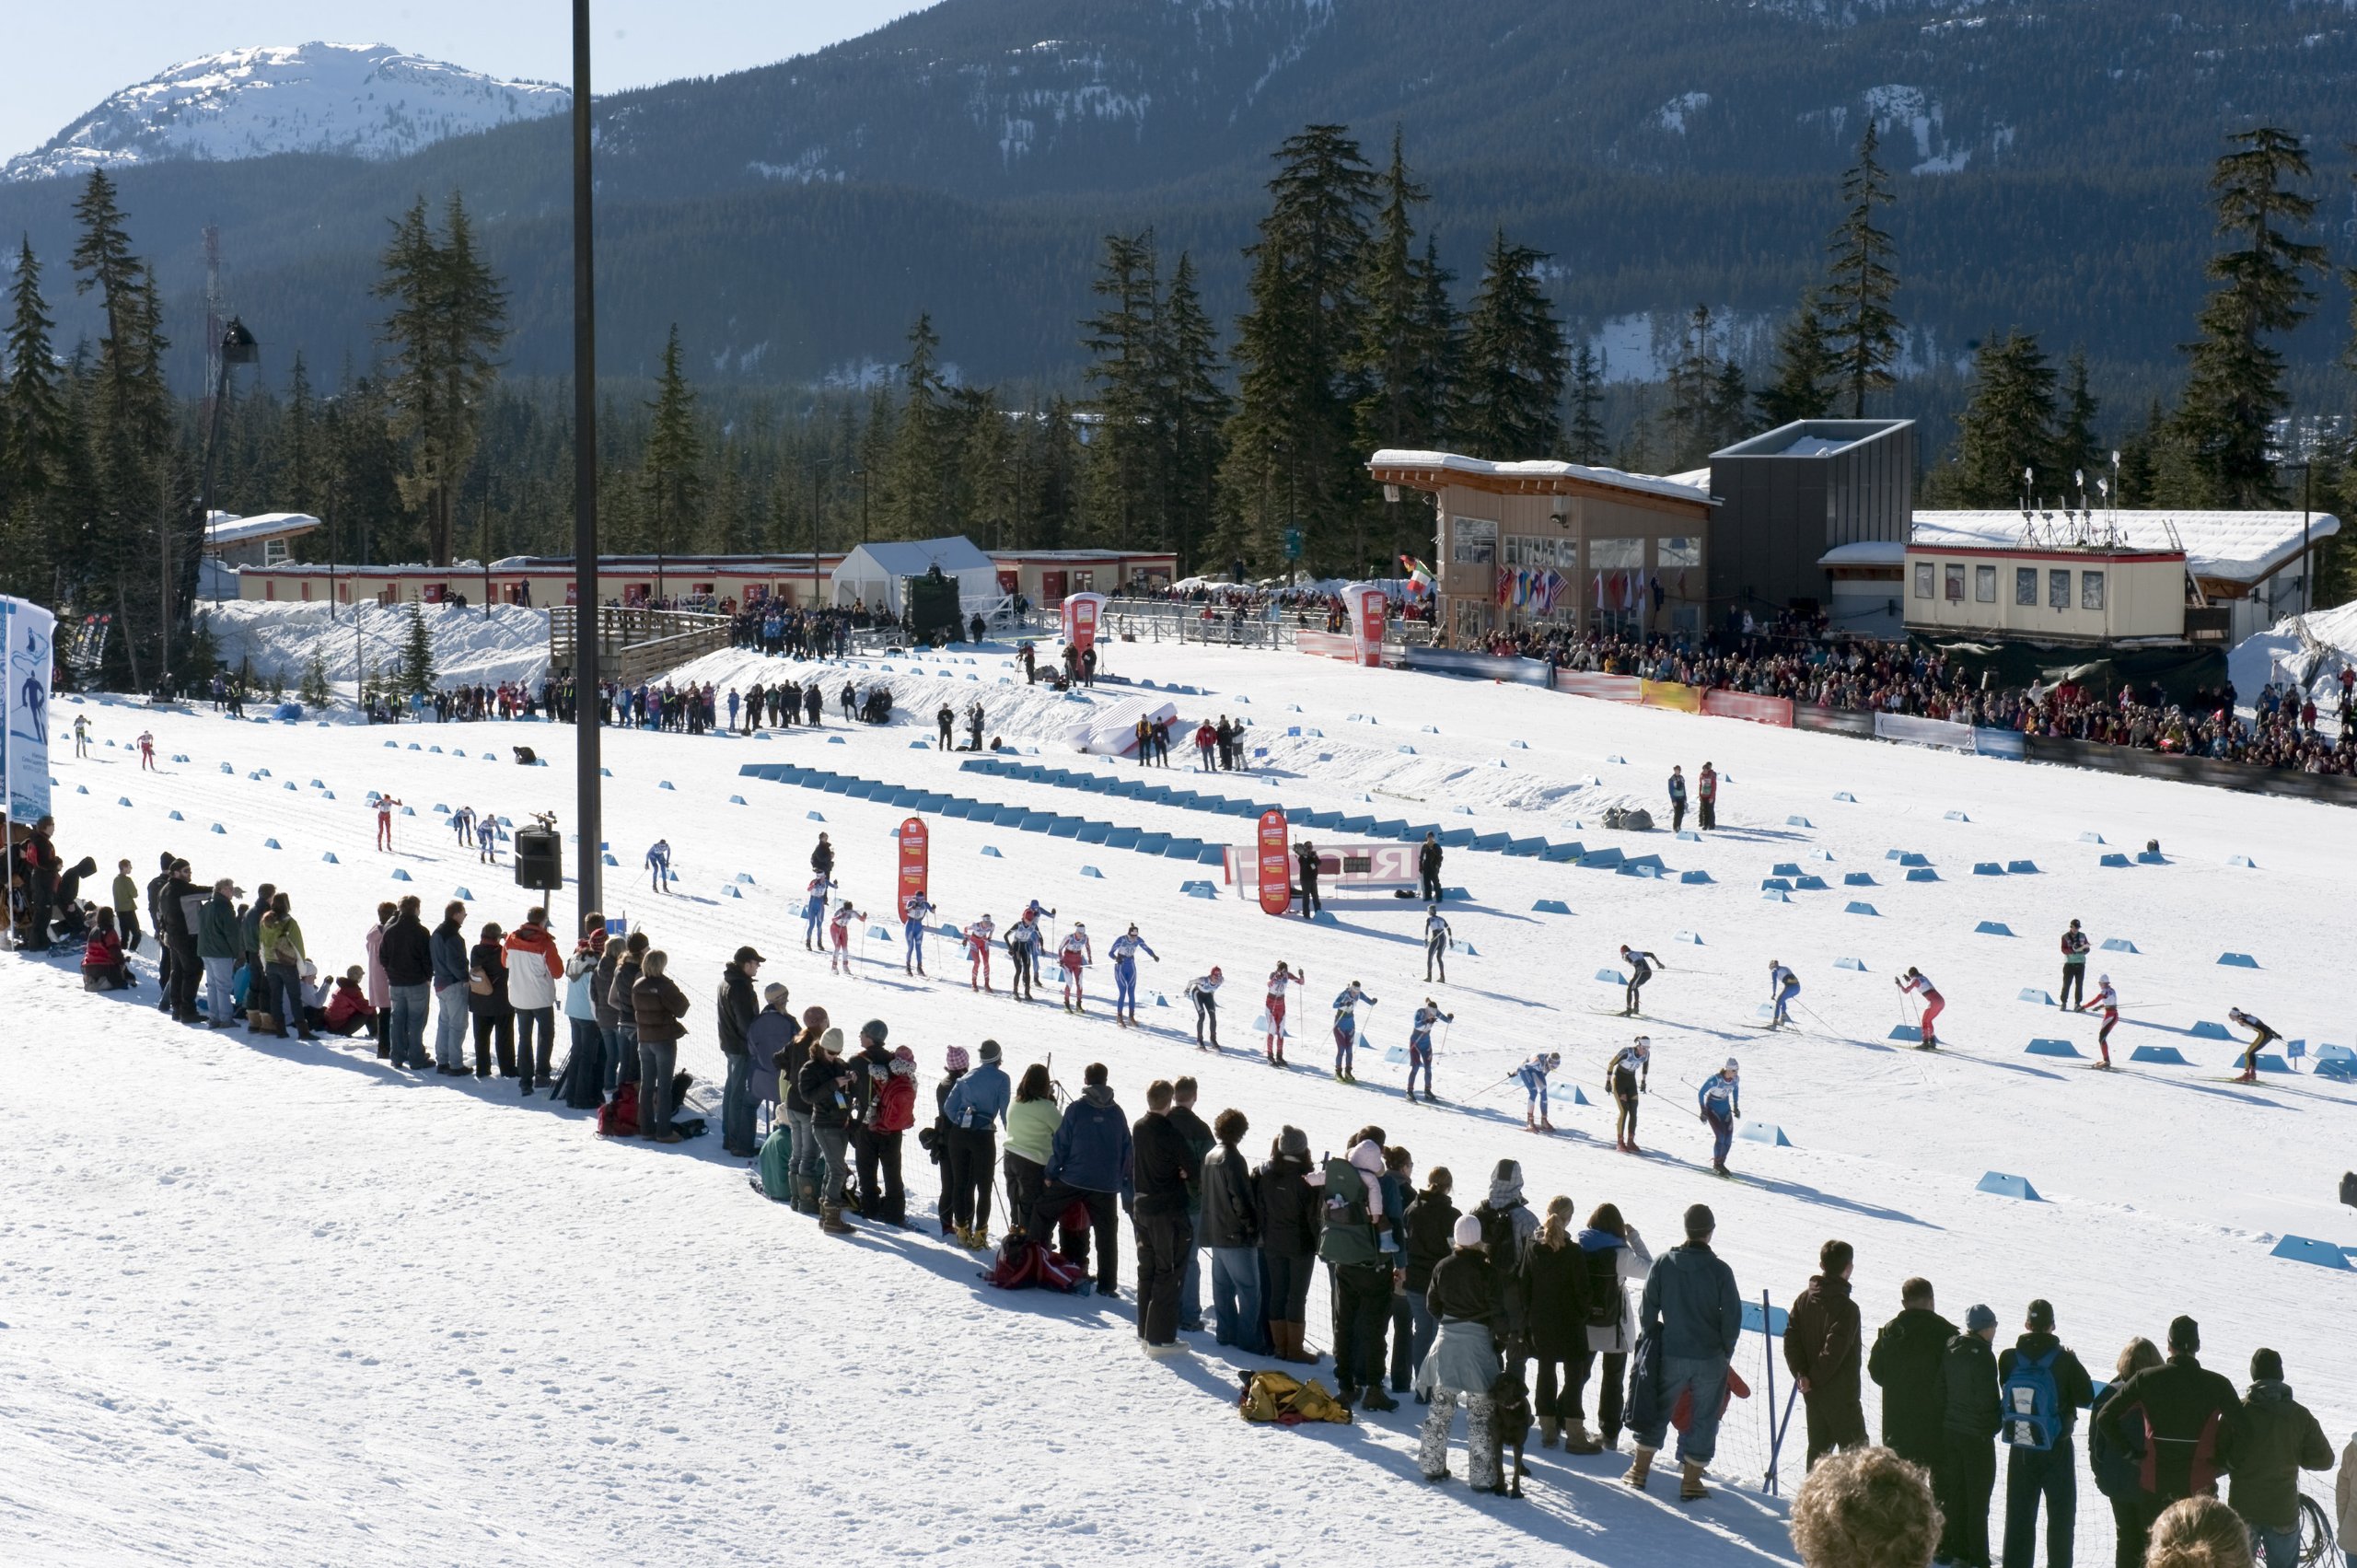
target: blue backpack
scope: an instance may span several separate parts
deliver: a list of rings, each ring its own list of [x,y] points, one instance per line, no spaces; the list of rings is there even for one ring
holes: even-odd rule
[[[2061,1433],[2058,1388],[2052,1369],[2061,1351],[2059,1345],[2039,1357],[2017,1356],[2013,1369],[2002,1387],[2003,1439],[2008,1446],[2038,1451],[2050,1450]]]

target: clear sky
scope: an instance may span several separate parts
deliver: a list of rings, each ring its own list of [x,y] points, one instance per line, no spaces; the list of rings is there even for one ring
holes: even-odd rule
[[[34,148],[111,93],[191,58],[238,47],[311,41],[380,42],[493,75],[564,81],[571,72],[570,5],[561,0],[241,0],[230,6],[191,5],[187,0],[106,0],[99,6],[64,4],[57,0],[6,0],[6,43],[0,43],[0,159]],[[600,92],[694,75],[716,75],[791,57],[869,30],[931,0],[591,0],[597,40],[595,87]]]

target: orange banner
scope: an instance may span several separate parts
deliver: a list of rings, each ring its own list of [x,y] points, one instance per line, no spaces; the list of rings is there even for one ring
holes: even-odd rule
[[[1640,700],[1643,704],[1697,714],[1702,712],[1702,694],[1701,689],[1678,683],[1644,679],[1640,681]]]
[[[912,817],[903,821],[897,832],[899,850],[899,877],[896,904],[900,917],[905,919],[911,903],[916,899],[927,895],[929,876],[929,830],[922,819]]]
[[[1263,912],[1278,916],[1284,916],[1290,908],[1292,863],[1288,823],[1283,810],[1270,809],[1260,817],[1258,836],[1259,897]]]

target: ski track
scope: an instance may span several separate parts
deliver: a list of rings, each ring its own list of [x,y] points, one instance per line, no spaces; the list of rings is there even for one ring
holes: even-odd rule
[[[1246,1426],[1224,1351],[1154,1363],[1135,1353],[1130,1306],[989,1292],[975,1259],[914,1231],[836,1241],[754,1193],[719,1147],[712,989],[737,942],[847,1028],[879,1015],[933,1079],[946,1045],[999,1038],[1014,1071],[1051,1051],[1064,1084],[1100,1059],[1132,1116],[1150,1076],[1197,1074],[1206,1110],[1244,1109],[1256,1157],[1285,1121],[1326,1152],[1369,1118],[1472,1192],[1502,1155],[1524,1161],[1531,1200],[1617,1201],[1658,1249],[1690,1201],[1709,1200],[1744,1292],[1790,1301],[1829,1235],[1852,1240],[1868,1330],[1892,1314],[1905,1275],[1930,1276],[1950,1318],[1986,1299],[2008,1328],[2042,1294],[2094,1372],[2180,1310],[2202,1319],[2206,1362],[2239,1381],[2253,1346],[2273,1344],[2329,1434],[2357,1417],[2349,1276],[2267,1256],[2283,1232],[2357,1243],[2331,1190],[2350,1149],[2357,1089],[2301,1076],[2223,1086],[2236,1047],[2180,1032],[2238,1004],[2295,1038],[2346,1040],[2347,894],[2357,842],[2333,807],[1852,741],[1275,654],[1113,645],[1109,668],[1203,687],[1179,712],[1250,717],[1262,771],[1205,780],[1181,748],[1166,777],[1199,789],[1649,851],[1716,879],[1703,888],[1452,850],[1444,880],[1469,889],[1448,987],[1421,985],[1418,905],[1384,897],[1333,900],[1346,930],[1273,923],[1241,900],[1179,896],[1206,868],[953,819],[934,819],[933,897],[951,922],[1039,898],[1108,938],[1132,917],[1165,960],[1142,964],[1143,1030],[1110,1028],[1109,965],[1089,971],[1091,1016],[972,995],[946,942],[931,946],[929,984],[900,976],[899,941],[861,943],[862,978],[837,980],[799,946],[798,891],[820,811],[849,892],[872,909],[889,899],[893,807],[738,777],[743,762],[788,760],[1240,842],[1248,821],[966,773],[927,749],[934,706],[982,698],[991,733],[1079,767],[1061,740],[1086,707],[1004,679],[1004,651],[853,662],[854,678],[892,682],[901,720],[883,732],[834,723],[843,666],[827,666],[829,727],[759,739],[607,733],[608,912],[646,924],[696,1005],[680,1055],[714,1135],[674,1149],[596,1140],[584,1112],[385,1071],[362,1041],[306,1045],[180,1030],[134,1000],[82,993],[70,966],[0,958],[0,1107],[15,1114],[0,1167],[15,1194],[0,1233],[0,1559],[44,1562],[771,1562],[780,1541],[823,1541],[840,1561],[1270,1562],[1359,1551],[1375,1516],[1391,1557],[1453,1564],[1559,1560],[1649,1568],[1792,1561],[1779,1503],[1752,1492],[1765,1467],[1761,1341],[1747,1335],[1736,1365],[1756,1386],[1721,1439],[1721,1501],[1693,1511],[1614,1483],[1623,1459],[1531,1451],[1527,1501],[1426,1491],[1414,1478],[1412,1405],[1347,1429]],[[64,698],[117,748],[54,758],[63,853],[146,868],[169,846],[214,876],[288,886],[314,956],[342,968],[378,899],[475,892],[470,918],[515,924],[529,897],[453,843],[433,804],[572,816],[571,731],[545,726],[270,726]],[[2031,1036],[2066,1037],[2092,1058],[2096,1020],[2015,1002],[2019,988],[2060,989],[2054,937],[2071,915],[2143,951],[2094,954],[2131,1005],[2113,1044],[2176,1043],[2193,1065],[2100,1074],[2022,1052]],[[1709,842],[1604,831],[1604,805],[1658,799],[1669,763],[1731,774]],[[1739,1184],[1713,1179],[1689,1087],[1732,1051],[1744,1061],[1745,1110],[1784,1128],[1794,1148],[1736,1143]],[[1442,1105],[1408,1107],[1383,1056],[1426,993],[1457,1014],[1437,1063]],[[1603,1060],[1640,1028],[1655,1043],[1641,1161],[1611,1151]],[[1283,956],[1307,969],[1287,1074],[1260,1063],[1252,985]],[[1373,992],[1355,1088],[1329,1081],[1325,1001],[1354,977]],[[1937,1055],[1884,1039],[1905,1016],[1888,978],[1915,962],[1948,997]],[[1564,1051],[1551,1137],[1525,1135],[1509,1067],[1542,1046]],[[1183,982],[1215,961],[1228,970],[1224,1058],[1194,1052]],[[1607,1016],[1620,941],[1663,955],[1642,1021]],[[1801,973],[1802,1029],[1771,1037],[1752,1028],[1771,957]],[[1771,864],[1822,852],[1831,890],[1760,902]],[[815,668],[723,652],[678,673],[727,686]],[[2099,870],[2088,830],[2130,851],[2158,836],[2169,865]],[[372,852],[371,787],[407,800],[391,858]],[[649,893],[637,862],[658,832],[674,844],[678,893]],[[127,743],[144,727],[192,761],[142,777]],[[2046,1201],[2026,1205],[1972,1191],[1985,1169],[2026,1175]],[[938,1179],[910,1140],[911,1214],[927,1221]],[[2102,1499],[2082,1487],[2082,1552],[2110,1539]],[[1891,847],[1929,854],[1940,882],[1896,880]],[[2019,857],[2040,876],[1973,877],[1973,861]],[[508,764],[512,744],[533,744],[548,769]]]

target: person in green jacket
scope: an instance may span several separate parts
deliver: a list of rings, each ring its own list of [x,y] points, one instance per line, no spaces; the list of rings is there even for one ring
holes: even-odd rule
[[[2242,1404],[2243,1425],[2230,1473],[2228,1504],[2249,1527],[2254,1549],[2270,1567],[2300,1562],[2299,1469],[2328,1470],[2334,1462],[2334,1453],[2316,1417],[2292,1396],[2279,1353],[2263,1347],[2254,1353],[2250,1364],[2251,1384]]]
[[[1395,1272],[1379,1247],[1384,1206],[1376,1186],[1385,1171],[1382,1146],[1368,1138],[1353,1145],[1346,1158],[1328,1158],[1324,1165],[1325,1224],[1318,1254],[1329,1265],[1333,1320],[1335,1367],[1341,1400],[1347,1405],[1357,1400],[1365,1409],[1381,1411],[1398,1408],[1385,1390],[1385,1339]]]
[[[200,908],[197,935],[197,954],[203,967],[206,990],[208,1026],[215,1030],[233,1026],[233,985],[235,971],[243,948],[240,916],[236,900],[242,893],[228,877],[215,882],[211,896]]]
[[[1007,1113],[1005,1150],[1001,1163],[1007,1181],[1007,1212],[1019,1225],[1045,1187],[1045,1168],[1051,1156],[1054,1138],[1062,1118],[1047,1066],[1035,1063],[1026,1069],[1016,1087],[1014,1101]],[[1039,1237],[1044,1246],[1051,1238]]]
[[[141,941],[138,910],[141,894],[139,885],[132,875],[132,862],[127,858],[119,860],[118,872],[111,884],[110,900],[115,912],[124,951],[136,951]]]
[[[291,913],[291,897],[284,891],[273,894],[268,912],[258,923],[257,941],[270,985],[258,993],[268,999],[268,1009],[277,1018],[277,1038],[284,1038],[290,1022],[304,1040],[315,1039],[306,1021],[301,970],[307,956],[299,925]]]

